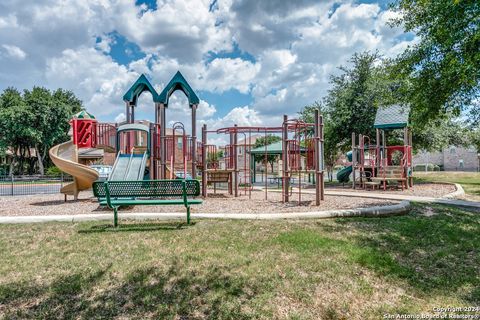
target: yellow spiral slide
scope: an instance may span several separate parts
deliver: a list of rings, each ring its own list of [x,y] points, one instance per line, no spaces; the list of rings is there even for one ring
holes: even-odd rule
[[[73,141],[69,141],[52,147],[49,151],[49,155],[54,164],[62,171],[70,175],[74,178],[73,182],[66,185],[61,188],[60,192],[66,195],[73,195],[75,200],[77,200],[79,192],[91,188],[94,181],[98,179],[99,175],[97,171],[85,165],[78,163],[78,152],[76,147],[73,143]]]

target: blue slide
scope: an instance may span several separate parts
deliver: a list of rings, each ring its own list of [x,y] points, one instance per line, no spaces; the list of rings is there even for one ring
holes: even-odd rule
[[[351,165],[342,169],[337,172],[337,180],[342,183],[350,182],[349,181],[349,177],[352,171],[352,167]],[[350,151],[346,154],[348,161],[352,162],[352,151]]]
[[[108,179],[110,181],[136,181],[144,179],[145,170],[147,158],[147,154],[146,153],[142,154],[118,154],[117,158]]]

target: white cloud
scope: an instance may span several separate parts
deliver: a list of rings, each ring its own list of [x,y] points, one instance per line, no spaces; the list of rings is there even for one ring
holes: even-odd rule
[[[151,74],[154,81],[162,90],[174,74],[179,70],[184,76],[191,86],[196,90],[204,90],[219,93],[234,89],[242,93],[248,93],[258,73],[260,66],[249,61],[238,58],[217,58],[208,63],[200,62],[192,64],[181,64],[178,60],[173,58],[158,57],[151,60]]]
[[[404,36],[401,27],[390,28],[388,22],[398,15],[390,10],[383,10],[377,3],[363,4],[347,0],[339,1],[320,1],[230,0],[220,1],[210,11],[211,0],[173,0],[157,1],[157,10],[148,9],[147,5],[137,6],[133,0],[37,0],[26,6],[18,6],[17,1],[5,1],[0,4],[0,88],[15,86],[21,89],[41,85],[51,88],[60,87],[73,90],[84,102],[87,108],[102,119],[120,119],[125,108],[121,97],[142,72],[146,74],[159,93],[178,69],[195,90],[220,94],[232,90],[251,96],[254,101],[247,106],[242,102],[228,104],[235,106],[230,110],[224,110],[221,105],[201,100],[198,112],[199,122],[216,128],[235,124],[244,125],[279,125],[283,113],[293,116],[303,106],[321,98],[329,88],[329,75],[338,72],[335,67],[345,64],[352,53],[367,50],[377,50],[389,57],[395,56],[417,40]],[[111,57],[111,48],[114,43],[113,31],[139,47],[146,57],[121,65]],[[167,115],[169,121],[183,121],[188,130],[190,126],[190,110],[183,93],[172,95]],[[146,94],[139,99],[137,118],[144,117],[152,120],[154,110],[150,95]],[[234,41],[242,55],[231,54]]]
[[[145,10],[145,8],[134,6],[133,1],[123,0],[111,10],[116,29],[131,41],[139,45],[144,51],[170,57],[178,58],[182,63],[198,61],[205,52],[227,50],[231,48],[231,39],[228,28],[216,25],[217,19],[216,12],[209,12],[210,1],[198,1],[176,0],[157,2],[157,10]]]
[[[259,126],[263,124],[263,122],[259,115],[257,111],[247,106],[242,107],[235,107],[222,118],[218,118],[210,119],[203,122],[207,124],[208,128],[214,130],[235,125],[236,124],[239,126]]]
[[[114,119],[114,120],[116,123],[120,123],[126,120],[126,116],[125,113],[121,112],[123,113],[118,114]]]
[[[23,60],[26,58],[27,54],[20,48],[14,45],[11,45],[3,44],[2,47],[5,51],[5,53],[10,57],[19,60]]]
[[[114,43],[115,45],[115,39],[111,36],[107,35],[103,35],[105,36],[100,37],[100,41],[96,44],[96,47],[106,54],[110,53],[111,47]]]
[[[84,104],[90,111],[99,116],[103,116],[117,114],[124,109],[124,104],[122,100],[122,96],[133,83],[139,75],[138,73],[128,70],[127,67],[119,65],[109,57],[92,48],[81,48],[77,50],[68,49],[63,51],[61,56],[47,60],[46,79],[50,87],[60,87],[72,90],[80,96],[84,98]]]
[[[228,58],[221,59],[217,58],[207,65],[202,71],[199,83],[199,88],[215,92],[223,92],[231,89],[235,89],[242,93],[248,93],[251,85],[257,74],[259,66],[249,61],[243,60],[239,58],[232,59]]]
[[[197,118],[200,119],[206,119],[212,117],[216,112],[217,111],[214,105],[212,105],[207,102],[203,100],[200,100],[200,101],[197,112]]]

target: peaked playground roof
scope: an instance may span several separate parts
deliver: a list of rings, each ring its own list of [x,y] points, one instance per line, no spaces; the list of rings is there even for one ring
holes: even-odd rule
[[[187,97],[190,105],[199,104],[199,99],[191,87],[181,73],[178,70],[177,72],[167,85],[158,96],[158,100],[154,100],[157,102],[163,103],[166,105],[168,104],[168,100],[172,93],[177,90],[181,90]]]
[[[150,92],[153,98],[153,101],[157,102],[158,98],[158,95],[154,88],[148,80],[144,74],[142,74],[130,88],[124,95],[122,99],[126,102],[132,102],[136,104],[138,96],[143,92],[146,91]]]
[[[95,119],[95,117],[91,114],[84,110],[83,110],[79,112],[72,117],[74,119]]]
[[[374,128],[385,129],[392,129],[403,128],[408,126],[408,122],[410,107],[405,105],[396,104],[394,105],[386,106],[382,106],[378,108],[376,115],[374,124]]]

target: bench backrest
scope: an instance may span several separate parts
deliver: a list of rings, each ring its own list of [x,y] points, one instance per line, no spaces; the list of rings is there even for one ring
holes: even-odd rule
[[[176,197],[181,198],[183,195],[183,188],[182,184],[183,180],[177,179],[172,180],[154,180],[132,181],[109,181],[108,184],[111,197],[115,198],[122,197],[120,198],[137,197]],[[185,180],[187,197],[194,197],[200,195],[200,184],[198,180]],[[104,182],[95,182],[93,185],[93,193],[98,198],[105,198],[106,195]]]

